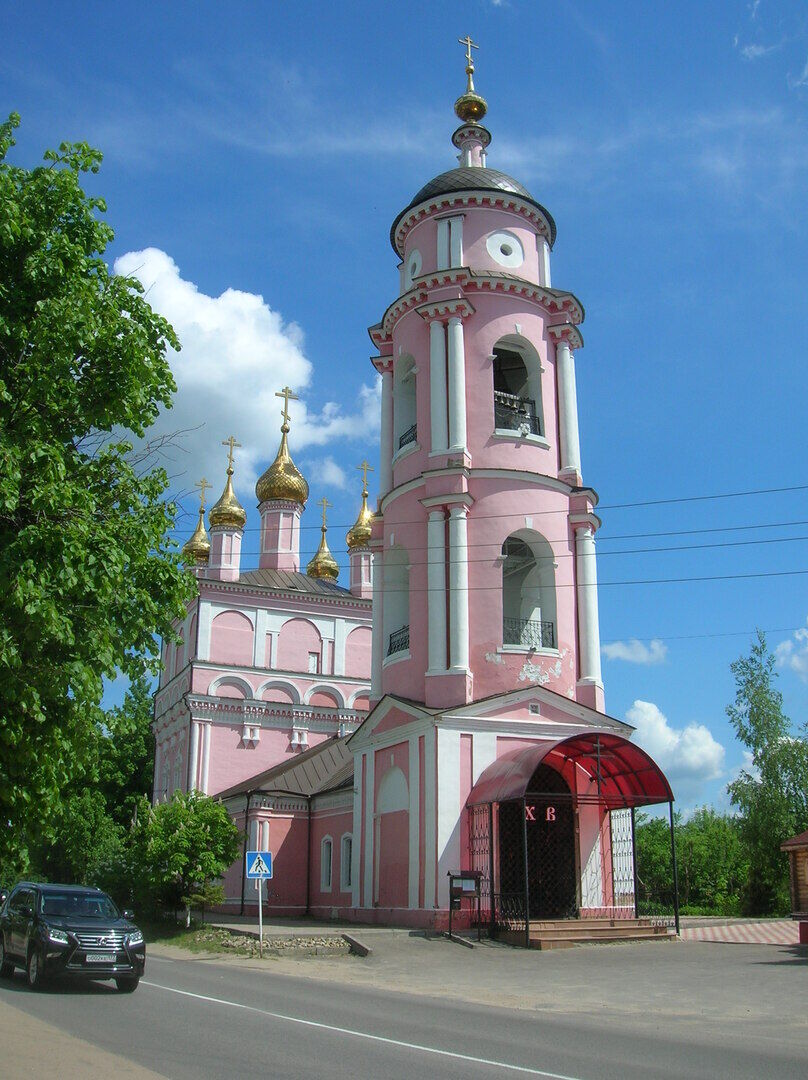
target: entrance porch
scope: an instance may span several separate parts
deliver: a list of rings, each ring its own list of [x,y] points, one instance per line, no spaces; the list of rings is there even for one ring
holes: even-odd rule
[[[495,760],[480,776],[467,799],[469,868],[482,874],[482,919],[492,935],[531,947],[556,947],[582,940],[614,940],[628,938],[668,938],[667,920],[639,919],[637,907],[637,872],[634,842],[634,814],[637,807],[668,802],[675,897],[673,919],[677,934],[679,929],[677,881],[673,837],[673,793],[662,771],[642,749],[611,731],[593,731],[523,747]]]

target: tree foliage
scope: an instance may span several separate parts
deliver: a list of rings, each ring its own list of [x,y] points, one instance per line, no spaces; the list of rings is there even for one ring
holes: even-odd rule
[[[23,862],[30,838],[51,831],[61,794],[75,780],[91,776],[104,679],[122,672],[135,681],[159,665],[157,637],[172,638],[172,620],[182,615],[193,585],[168,538],[176,508],[165,499],[166,473],[133,454],[133,438],[141,439],[175,389],[165,350],[180,347],[169,324],[151,310],[136,279],[111,275],[102,256],[114,233],[102,219],[105,203],[82,190],[82,176],[99,171],[101,154],[82,142],[46,152],[44,165],[28,171],[7,162],[19,117],[13,116],[0,127],[0,718],[0,863]]]
[[[727,709],[727,714],[739,740],[751,754],[750,766],[727,786],[732,802],[740,811],[742,838],[749,855],[749,870],[743,893],[744,909],[751,913],[784,913],[789,909],[788,860],[779,847],[784,840],[808,827],[808,728],[804,724],[798,732],[783,711],[782,695],[776,688],[775,660],[768,648],[764,634],[759,630],[749,655],[738,659],[731,665],[736,685],[735,701]]]
[[[150,884],[153,896],[169,905],[178,901],[185,904],[190,920],[190,906],[194,897],[210,896],[209,886],[217,880],[238,857],[240,852],[240,833],[222,803],[192,790],[188,793],[176,792],[171,801],[150,807],[144,799],[139,810],[137,824],[132,834],[133,862]]]

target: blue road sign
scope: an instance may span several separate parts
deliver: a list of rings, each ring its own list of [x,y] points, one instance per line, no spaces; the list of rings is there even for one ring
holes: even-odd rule
[[[269,851],[247,851],[246,858],[246,877],[252,879],[271,879],[273,875],[272,870],[272,853]]]

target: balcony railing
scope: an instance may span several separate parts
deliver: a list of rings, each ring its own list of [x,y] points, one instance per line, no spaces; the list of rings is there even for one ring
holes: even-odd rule
[[[406,445],[415,441],[417,436],[417,424],[413,424],[410,428],[401,435],[399,439],[399,449],[403,448]]]
[[[532,649],[556,647],[555,624],[550,620],[524,620],[505,617],[503,621],[503,644],[520,646]]]
[[[505,392],[494,390],[495,428],[518,431],[524,429],[529,433],[536,435],[542,435],[540,418],[536,413],[535,401]]]
[[[401,628],[393,632],[389,636],[389,640],[387,652],[388,657],[398,652],[409,650],[409,625],[406,625]]]

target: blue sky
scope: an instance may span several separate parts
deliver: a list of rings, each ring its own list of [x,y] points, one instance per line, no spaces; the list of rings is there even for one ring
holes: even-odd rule
[[[802,3],[542,3],[516,0],[427,3],[61,4],[3,2],[5,46],[0,57],[0,95],[24,119],[14,160],[31,165],[61,139],[87,139],[105,152],[97,189],[106,196],[116,240],[108,255],[150,285],[150,297],[174,322],[186,347],[174,363],[181,392],[166,427],[191,429],[171,466],[176,490],[187,490],[203,470],[218,488],[224,479],[221,440],[233,431],[244,444],[235,480],[254,529],[252,483],[276,450],[278,417],[272,392],[288,380],[301,389],[291,445],[313,488],[303,545],[312,552],[318,538],[315,499],[329,495],[332,549],[344,561],[343,533],[356,516],[358,461],[375,460],[378,419],[367,326],[377,321],[397,289],[396,263],[387,239],[390,222],[426,179],[452,166],[453,101],[463,88],[463,59],[457,37],[470,33],[480,44],[476,84],[489,101],[490,164],[516,175],[552,212],[558,225],[552,281],[581,297],[587,312],[577,376],[585,479],[599,491],[604,525],[600,535],[601,625],[608,710],[639,723],[642,739],[668,769],[683,805],[724,800],[723,786],[744,760],[723,715],[734,690],[728,666],[760,625],[779,649],[781,685],[791,717],[802,720],[808,703],[808,604],[808,488],[753,496],[626,507],[649,501],[808,485],[804,377],[807,337],[808,11]],[[696,578],[763,573],[777,576],[650,584],[607,584],[659,578]],[[637,548],[722,545],[644,554]],[[246,533],[247,562],[257,549],[256,532]],[[677,536],[638,535],[714,529]]]

